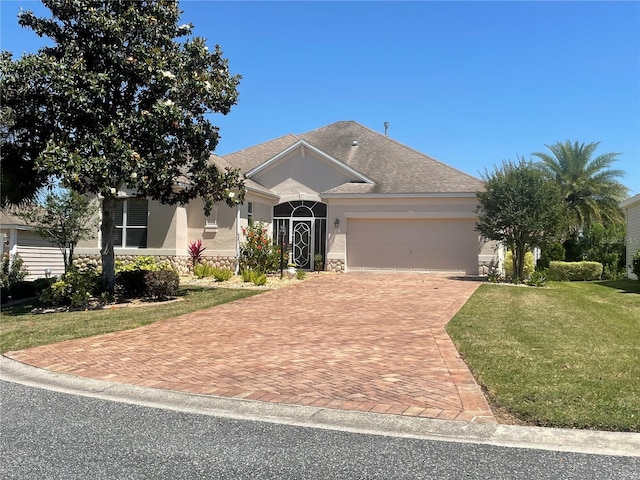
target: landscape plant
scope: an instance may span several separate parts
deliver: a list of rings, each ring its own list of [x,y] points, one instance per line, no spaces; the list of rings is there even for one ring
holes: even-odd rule
[[[214,267],[212,271],[212,275],[215,281],[218,282],[223,282],[229,280],[233,275],[233,271],[229,269],[223,268]]]
[[[193,273],[196,277],[201,279],[213,276],[213,267],[206,263],[197,263],[193,268]]]
[[[29,273],[22,259],[18,253],[10,255],[7,251],[3,255],[2,262],[0,268],[0,286],[10,289],[12,285],[24,280],[28,275]]]
[[[612,168],[612,164],[617,160],[618,153],[606,153],[593,157],[600,142],[582,143],[567,140],[546,146],[552,153],[542,152],[532,153],[541,160],[538,164],[549,180],[555,182],[561,190],[562,204],[566,213],[567,224],[566,238],[577,235],[587,226],[598,222],[612,224],[624,223],[624,216],[618,204],[626,197],[628,189],[616,179],[624,175],[623,171]]]
[[[254,221],[252,224],[242,228],[242,232],[245,237],[245,241],[240,246],[240,264],[241,270],[250,270],[265,273],[274,273],[280,269],[280,247],[273,243],[267,232],[266,223]]]
[[[524,258],[524,263],[522,273],[521,280],[526,280],[532,275],[535,270],[535,261],[533,253],[530,251],[526,251]],[[509,249],[505,256],[504,265],[505,273],[508,278],[513,278],[513,254]]]
[[[73,269],[61,276],[61,278],[53,283],[42,291],[40,295],[40,301],[44,306],[51,307],[55,307],[66,306],[74,308],[84,308],[88,306],[92,298],[99,295],[101,278],[99,273],[93,268],[88,268],[84,269]]]
[[[42,185],[55,176],[70,191],[101,197],[101,257],[105,288],[112,292],[115,284],[114,251],[115,216],[118,198],[127,192],[165,204],[184,204],[198,197],[203,199],[205,216],[209,214],[215,202],[223,202],[233,207],[244,198],[244,181],[238,169],[221,170],[208,159],[218,143],[218,128],[210,122],[210,113],[227,114],[237,102],[240,75],[232,75],[219,46],[209,49],[204,38],[192,37],[193,24],[180,24],[181,11],[176,0],[116,0],[88,3],[83,0],[42,0],[51,13],[51,18],[40,18],[30,11],[20,11],[18,24],[49,40],[49,45],[15,60],[9,51],[0,56],[3,132],[2,139],[3,157],[11,159],[12,168],[2,168],[2,185],[17,185],[21,179],[17,175],[33,178]]]
[[[561,223],[563,212],[561,205],[560,190],[556,183],[548,180],[540,168],[521,158],[518,163],[504,161],[501,167],[496,167],[493,172],[485,171],[483,177],[485,189],[477,192],[478,201],[476,229],[487,239],[499,241],[513,252],[512,261],[513,281],[518,282],[524,280],[525,254],[534,247],[552,239],[556,233]]]
[[[63,255],[65,272],[68,273],[73,267],[74,249],[81,240],[91,238],[97,235],[97,229],[100,223],[97,214],[99,210],[99,203],[75,192],[66,190],[48,194],[42,204],[38,203],[28,205],[23,207],[18,214],[39,236],[57,246]]]
[[[632,261],[630,266],[631,270],[636,276],[639,281],[640,281],[640,250],[638,250],[634,255],[632,258]]]
[[[196,265],[202,263],[203,259],[203,254],[206,248],[202,243],[203,240],[199,239],[190,243],[189,243],[187,251],[191,261],[191,265],[194,269]]]
[[[601,279],[603,270],[603,265],[598,262],[583,261],[581,262],[569,262],[551,261],[547,272],[549,277],[554,280],[565,281],[592,281]]]

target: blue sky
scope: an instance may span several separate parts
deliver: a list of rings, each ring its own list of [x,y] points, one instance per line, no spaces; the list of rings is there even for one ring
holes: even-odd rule
[[[214,115],[211,120],[220,127],[222,139],[215,153],[225,154],[290,133],[302,133],[341,120],[354,120],[381,133],[389,121],[389,137],[475,176],[507,159],[547,150],[545,145],[559,141],[602,142],[596,153],[621,152],[616,167],[627,172],[622,180],[632,195],[640,192],[640,2],[229,2],[182,0],[183,21],[195,24],[194,34],[207,38],[209,45],[220,44],[230,63],[231,72],[242,74],[239,103],[228,116]],[[1,0],[1,48],[18,53],[37,50],[44,40],[17,25],[16,14],[20,7],[46,13],[39,1]]]

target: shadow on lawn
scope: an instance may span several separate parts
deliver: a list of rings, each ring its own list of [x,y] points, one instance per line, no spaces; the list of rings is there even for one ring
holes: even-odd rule
[[[640,294],[640,281],[636,280],[628,279],[623,280],[614,280],[594,282],[600,285],[622,291],[621,293],[631,293]]]

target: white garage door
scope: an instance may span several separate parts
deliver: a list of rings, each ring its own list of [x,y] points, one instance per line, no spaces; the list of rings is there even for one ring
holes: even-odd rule
[[[478,264],[478,234],[475,230],[475,220],[461,219],[348,219],[347,236],[347,270],[401,270],[447,272],[463,272],[467,274],[477,274]]]

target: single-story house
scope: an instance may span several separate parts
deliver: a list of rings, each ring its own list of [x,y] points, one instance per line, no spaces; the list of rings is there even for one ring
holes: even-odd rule
[[[475,229],[477,199],[476,192],[484,187],[479,179],[456,169],[353,121],[341,121],[298,135],[291,134],[220,157],[212,156],[211,160],[221,167],[230,166],[239,168],[246,176],[246,197],[244,203],[235,207],[218,204],[208,218],[203,215],[202,201],[196,200],[185,206],[170,206],[130,196],[122,191],[117,214],[116,258],[124,259],[137,255],[149,255],[169,260],[183,272],[188,268],[187,246],[191,242],[201,238],[206,247],[205,256],[211,263],[234,269],[240,245],[243,241],[242,228],[252,220],[266,222],[273,239],[285,236],[293,260],[301,269],[313,270],[315,255],[321,255],[326,270],[340,272],[370,270],[441,272],[474,275],[485,272],[499,261],[499,253],[494,242],[485,241]],[[99,253],[99,242],[95,239],[83,242],[75,249],[79,264],[97,260]]]
[[[3,257],[6,253],[11,257],[17,253],[23,261],[23,265],[29,273],[25,280],[33,280],[46,277],[47,275],[58,276],[64,273],[64,256],[59,248],[41,237],[35,232],[33,227],[27,224],[11,210],[1,209],[0,214],[0,235],[2,242],[0,249],[0,253]]]
[[[634,196],[629,198],[621,203],[620,206],[625,212],[627,234],[626,235],[626,256],[627,274],[628,278],[637,279],[637,277],[631,270],[632,259],[635,254],[640,248],[640,193]]]

